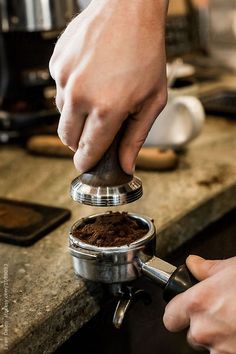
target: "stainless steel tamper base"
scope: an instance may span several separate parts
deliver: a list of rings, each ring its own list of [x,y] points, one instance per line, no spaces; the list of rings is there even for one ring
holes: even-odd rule
[[[80,203],[92,206],[106,207],[109,206],[115,206],[127,204],[135,201],[141,197],[143,193],[141,180],[134,175],[132,180],[122,185],[112,186],[101,186],[95,187],[81,182],[80,176],[79,176],[73,180],[71,184],[70,193],[73,200]]]

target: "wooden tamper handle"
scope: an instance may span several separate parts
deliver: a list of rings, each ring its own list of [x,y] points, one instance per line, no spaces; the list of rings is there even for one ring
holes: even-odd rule
[[[120,130],[111,144],[111,145],[105,153],[101,160],[99,161],[97,165],[90,170],[80,175],[80,179],[82,183],[92,186],[97,187],[101,186],[102,187],[109,187],[121,185],[125,184],[129,182],[133,179],[133,176],[125,173],[121,167],[120,164],[118,152],[120,142],[122,134]]]

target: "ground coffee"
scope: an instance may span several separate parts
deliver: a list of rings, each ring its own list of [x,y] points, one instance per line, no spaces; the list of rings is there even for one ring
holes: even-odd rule
[[[87,219],[74,230],[73,235],[82,241],[89,244],[102,247],[114,247],[118,246],[127,245],[143,237],[148,231],[148,227],[144,224],[134,218],[130,217],[127,213],[123,212],[111,212],[91,219]]]

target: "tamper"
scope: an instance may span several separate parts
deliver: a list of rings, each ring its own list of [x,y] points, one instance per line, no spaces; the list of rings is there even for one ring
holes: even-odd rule
[[[119,132],[111,145],[97,165],[95,167],[79,176],[72,181],[71,186],[70,193],[73,200],[80,203],[93,206],[105,207],[108,206],[116,206],[131,203],[138,199],[142,196],[142,182],[138,177],[126,174],[121,168],[118,155],[118,150],[121,134],[121,132]]]

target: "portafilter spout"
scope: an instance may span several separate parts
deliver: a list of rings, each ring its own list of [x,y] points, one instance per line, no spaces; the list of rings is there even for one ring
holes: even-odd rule
[[[118,329],[120,328],[127,312],[132,305],[134,303],[140,300],[146,305],[150,305],[152,301],[151,298],[150,294],[143,289],[137,289],[132,286],[132,285],[124,283],[116,283],[114,284],[109,284],[109,289],[111,294],[119,299],[113,316],[113,325]]]
[[[142,196],[142,183],[140,179],[135,176],[126,174],[122,169],[119,162],[118,149],[121,136],[121,130],[115,138],[112,144],[99,162],[95,167],[79,176],[72,181],[71,186],[70,193],[73,200],[80,203],[93,206],[105,207],[108,206],[116,206],[131,203],[138,199]]]
[[[176,267],[155,256],[146,262],[142,262],[138,257],[137,260],[143,275],[157,283],[163,290],[163,299],[168,302],[177,295],[187,290],[197,282],[184,264],[178,267]],[[134,289],[131,285],[127,286],[125,284],[110,284],[110,287],[115,287],[115,289],[120,288],[118,293],[113,292],[113,295],[118,295],[119,299],[113,317],[113,324],[118,330],[121,326],[126,314],[133,303],[140,299],[142,300],[145,305],[151,304],[151,296],[144,289]]]

